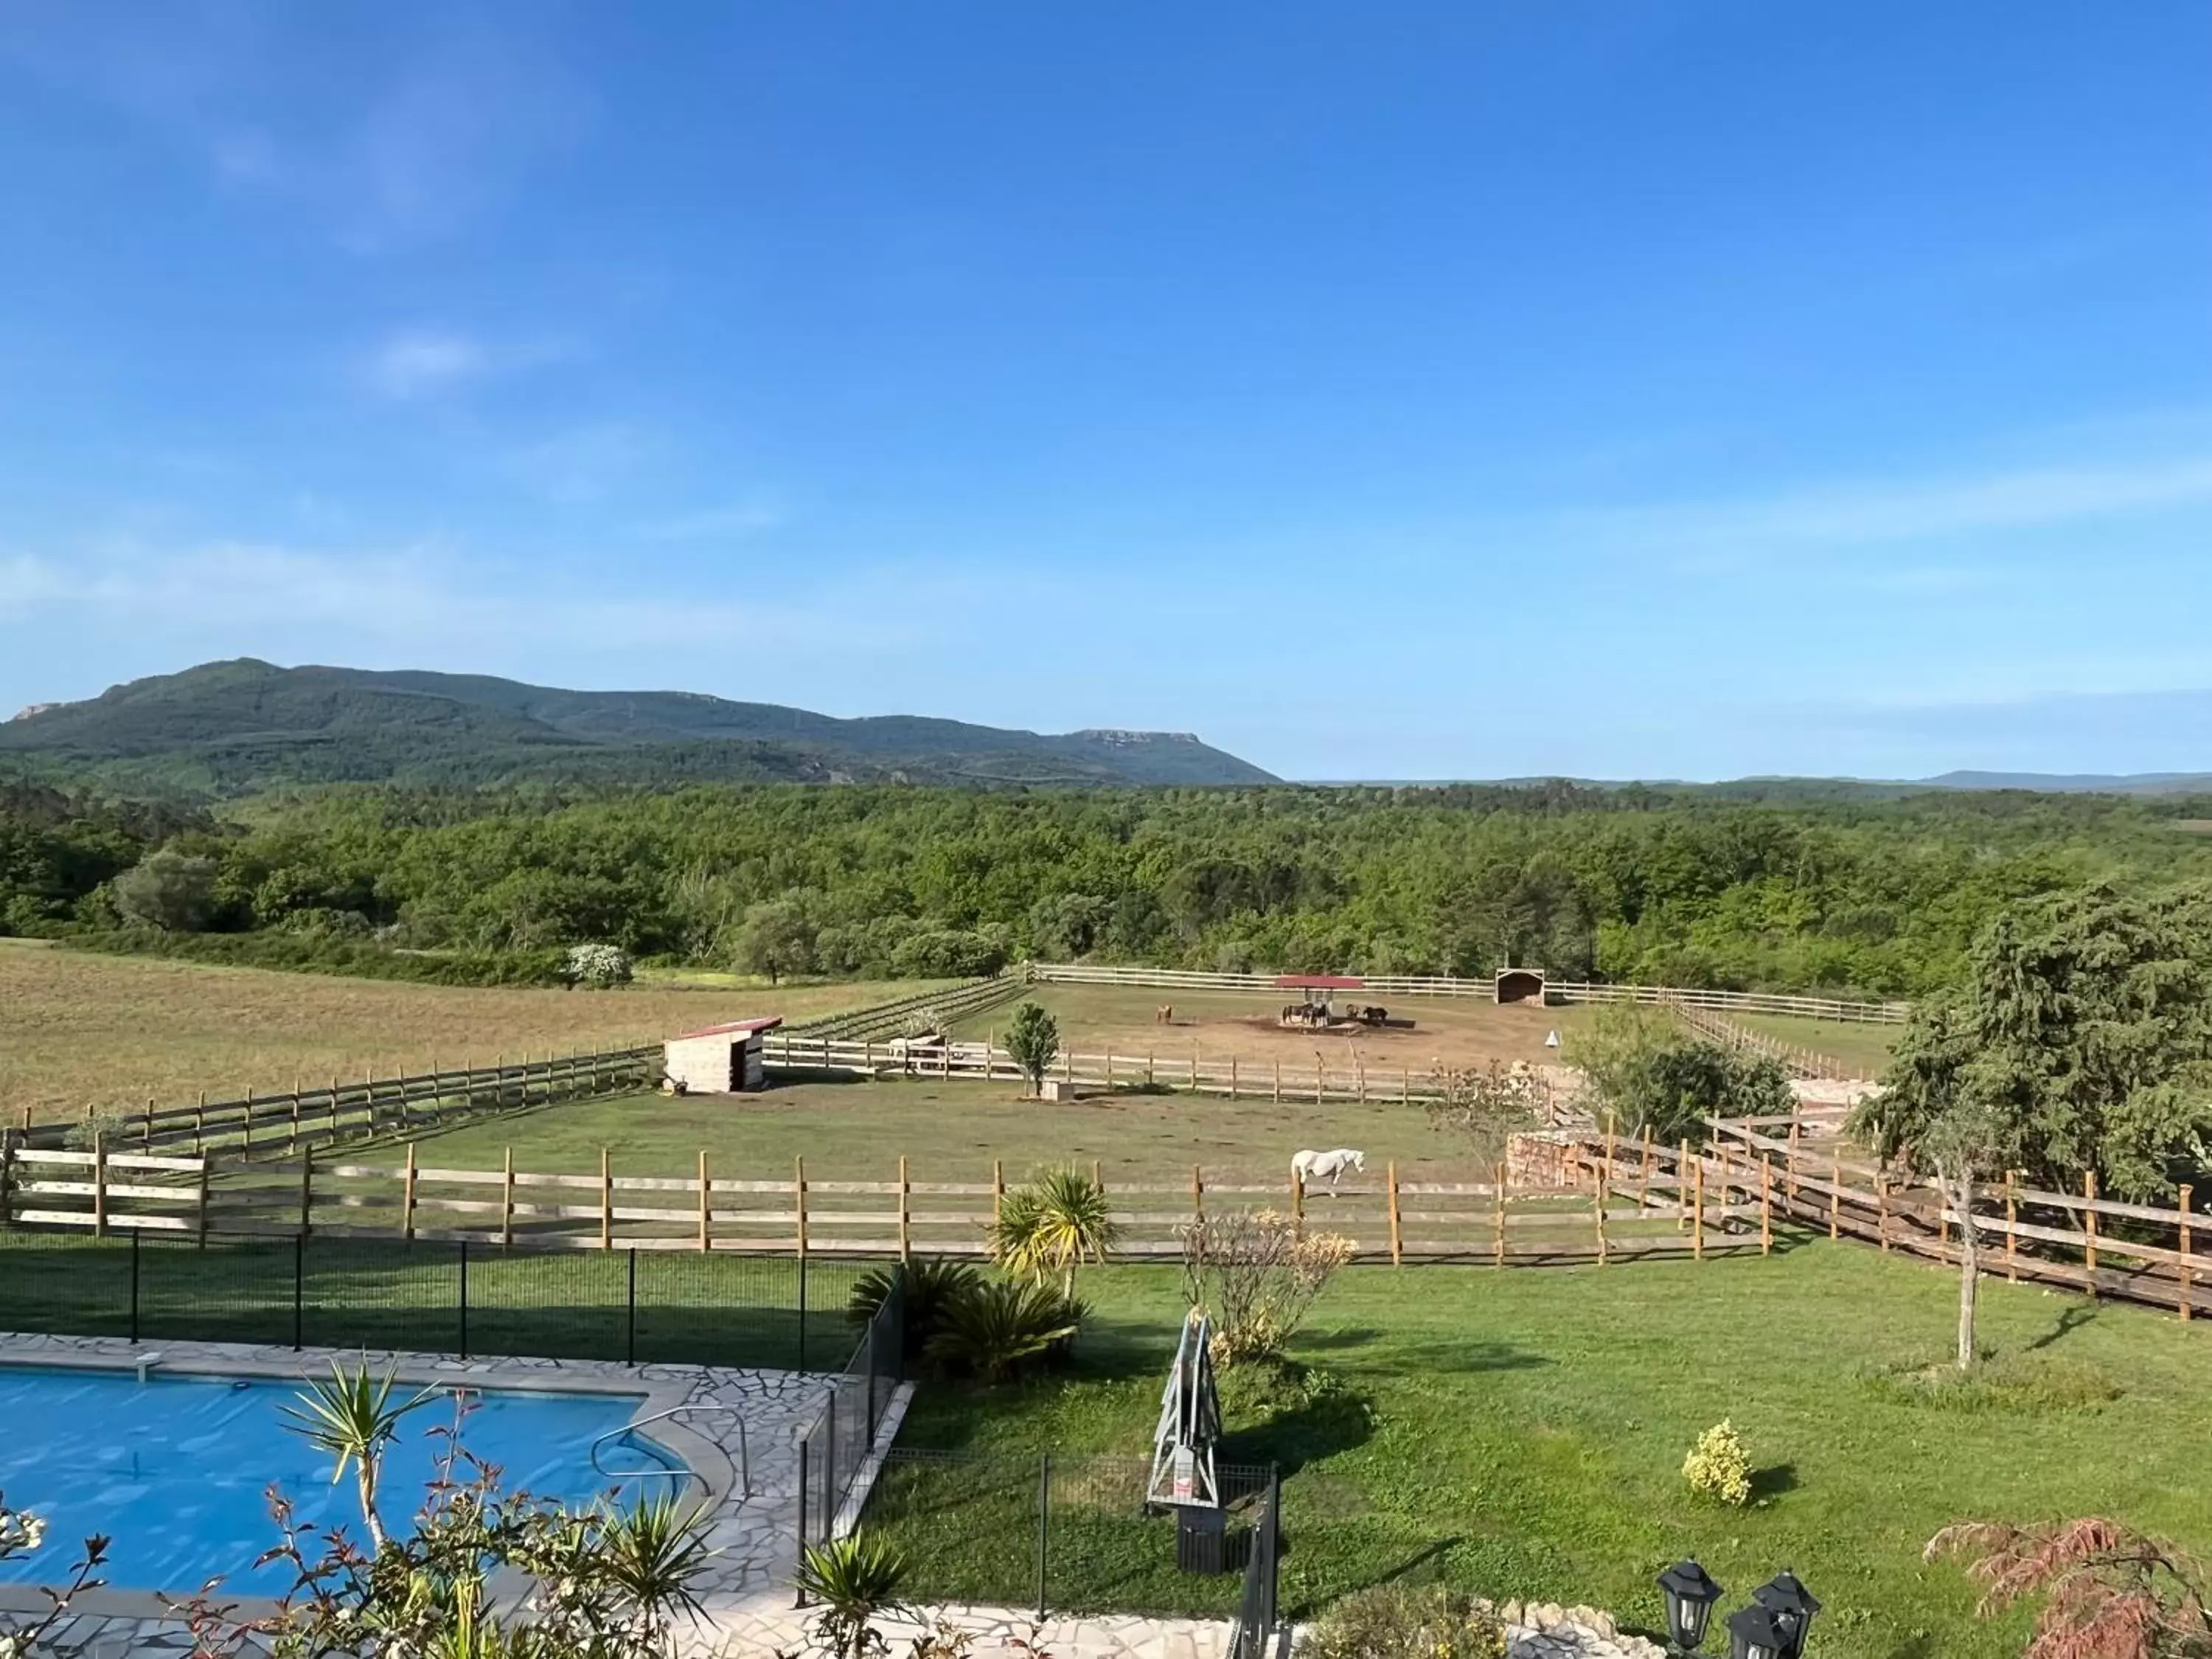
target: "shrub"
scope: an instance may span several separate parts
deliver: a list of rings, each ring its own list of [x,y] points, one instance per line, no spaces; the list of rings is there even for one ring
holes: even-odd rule
[[[634,976],[632,960],[627,952],[611,944],[580,944],[568,947],[563,962],[562,976],[568,984],[602,988],[629,983]]]
[[[1215,1326],[1211,1347],[1216,1364],[1224,1366],[1280,1352],[1331,1278],[1350,1260],[1353,1247],[1351,1240],[1325,1231],[1302,1235],[1296,1223],[1270,1210],[1201,1218],[1182,1229],[1185,1300],[1207,1314]]]
[[[1086,1311],[1082,1304],[1048,1284],[1000,1279],[981,1281],[945,1304],[941,1324],[927,1346],[926,1357],[946,1375],[968,1377],[984,1384],[999,1384],[1067,1358]]]
[[[1322,1613],[1299,1651],[1311,1659],[1504,1659],[1508,1648],[1504,1627],[1486,1604],[1445,1584],[1412,1585],[1395,1581],[1358,1591],[1338,1601]]]
[[[921,1357],[932,1339],[943,1328],[951,1305],[980,1288],[983,1277],[971,1263],[945,1257],[921,1257],[907,1262],[865,1273],[855,1283],[848,1304],[848,1316],[856,1323],[865,1323],[874,1316],[896,1284],[903,1283],[905,1299],[902,1319],[902,1351],[910,1358]]]
[[[993,939],[975,932],[953,929],[933,929],[915,933],[899,944],[890,957],[894,974],[902,978],[969,978],[994,974],[1003,968],[1007,958],[1004,948]]]
[[[194,932],[204,927],[214,914],[216,885],[220,866],[213,858],[188,854],[172,848],[162,848],[112,880],[111,890],[115,908],[126,921],[169,932]]]
[[[70,1126],[64,1136],[65,1147],[74,1151],[90,1152],[101,1146],[112,1152],[126,1146],[132,1137],[143,1130],[143,1121],[120,1110],[100,1110]]]
[[[1730,1421],[1725,1419],[1704,1432],[1684,1462],[1682,1474],[1694,1492],[1734,1507],[1746,1504],[1751,1497],[1749,1455],[1741,1437]]]

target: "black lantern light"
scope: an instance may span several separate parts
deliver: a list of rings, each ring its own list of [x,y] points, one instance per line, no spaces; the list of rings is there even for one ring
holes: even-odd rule
[[[1695,1559],[1684,1559],[1661,1575],[1657,1582],[1664,1597],[1668,1628],[1672,1642],[1681,1654],[1694,1654],[1705,1638],[1712,1608],[1724,1592]]]
[[[1822,1605],[1790,1571],[1785,1569],[1767,1583],[1753,1591],[1753,1601],[1773,1613],[1777,1628],[1787,1637],[1787,1643],[1782,1650],[1782,1659],[1800,1659],[1804,1652],[1810,1624]]]
[[[1731,1638],[1730,1659],[1783,1659],[1790,1651],[1788,1635],[1778,1624],[1777,1616],[1771,1609],[1756,1602],[1729,1616],[1726,1622]]]

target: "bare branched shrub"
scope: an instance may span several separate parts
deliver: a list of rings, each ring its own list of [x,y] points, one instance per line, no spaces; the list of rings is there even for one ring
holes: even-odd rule
[[[1432,1128],[1466,1136],[1480,1164],[1486,1168],[1503,1160],[1511,1135],[1542,1126],[1548,1101],[1548,1085],[1539,1073],[1522,1061],[1509,1066],[1495,1060],[1484,1067],[1437,1067],[1431,1075],[1432,1098],[1426,1108]]]
[[[2212,1619],[2205,1569],[2173,1547],[2112,1520],[2093,1517],[2023,1528],[2002,1523],[1959,1522],[1939,1532],[1925,1548],[1926,1559],[1963,1559],[1969,1577],[1985,1589],[1978,1613],[1989,1617],[2031,1595],[2047,1597],[2022,1659],[2201,1659],[2212,1653]]]
[[[1352,1259],[1352,1241],[1329,1232],[1304,1232],[1291,1219],[1269,1210],[1200,1218],[1182,1229],[1185,1301],[1207,1313],[1215,1326],[1212,1346],[1215,1364],[1224,1366],[1278,1353],[1300,1325],[1329,1279]]]

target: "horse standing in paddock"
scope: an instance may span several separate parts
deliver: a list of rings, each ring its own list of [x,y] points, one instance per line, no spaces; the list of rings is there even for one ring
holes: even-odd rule
[[[1333,1193],[1343,1175],[1348,1171],[1364,1173],[1364,1156],[1363,1150],[1340,1148],[1325,1152],[1301,1151],[1291,1160],[1293,1175],[1303,1185],[1310,1187],[1318,1180],[1327,1179]]]
[[[1175,1022],[1174,1007],[1172,1004],[1159,1005],[1156,1011],[1156,1024],[1172,1025]]]

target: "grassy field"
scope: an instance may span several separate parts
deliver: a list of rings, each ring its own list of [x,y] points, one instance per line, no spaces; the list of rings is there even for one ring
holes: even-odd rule
[[[448,1167],[496,1168],[511,1146],[520,1169],[548,1173],[594,1173],[602,1147],[611,1148],[620,1173],[686,1176],[704,1148],[718,1177],[787,1179],[799,1154],[815,1179],[894,1180],[904,1153],[914,1181],[986,1182],[997,1158],[1011,1180],[1042,1163],[1098,1160],[1108,1180],[1182,1182],[1200,1164],[1212,1179],[1285,1180],[1291,1156],[1303,1147],[1354,1146],[1369,1152],[1370,1176],[1380,1176],[1379,1160],[1399,1159],[1402,1179],[1479,1179],[1459,1141],[1431,1129],[1419,1105],[1273,1103],[1210,1095],[1122,1093],[1061,1105],[1022,1100],[1018,1085],[966,1079],[781,1083],[758,1095],[731,1097],[636,1096],[574,1103],[453,1129],[420,1140],[422,1159]]]
[[[1890,1052],[1903,1030],[1902,1026],[1850,1022],[1832,1022],[1785,1016],[1731,1013],[1726,1016],[1730,1021],[1767,1036],[1828,1054],[1877,1074],[1887,1063]]]
[[[624,1046],[721,1019],[775,1012],[798,1018],[885,1000],[920,986],[852,984],[735,991],[647,984],[612,992],[433,987],[71,951],[26,942],[0,940],[0,1121],[16,1121],[27,1104],[37,1118],[80,1114],[87,1105],[124,1107],[189,1101],[196,1092],[289,1087],[296,1077],[316,1079],[440,1062]]]
[[[1318,1050],[1330,1067],[1351,1064],[1355,1051],[1372,1072],[1426,1071],[1438,1063],[1467,1066],[1494,1060],[1558,1062],[1560,1053],[1544,1045],[1549,1032],[1569,1033],[1590,1016],[1588,1008],[1499,1006],[1472,999],[1407,997],[1389,1001],[1390,1014],[1413,1025],[1322,1033],[1283,1029],[1276,1023],[1281,1006],[1297,998],[1295,993],[1186,992],[1157,988],[1040,984],[1027,994],[1059,1019],[1064,1042],[1077,1053],[1158,1056],[1163,1062],[1186,1061],[1194,1051],[1215,1059],[1310,1068]],[[1002,1007],[956,1023],[952,1036],[976,1039],[1004,1028],[1010,1011]],[[1173,1023],[1159,1021],[1158,1011],[1171,1005]],[[1349,993],[1350,1000],[1370,1001],[1364,993]]]
[[[1918,1559],[1925,1539],[1952,1518],[2112,1515],[2202,1551],[2212,1547],[2212,1506],[2191,1474],[2212,1461],[2212,1331],[2001,1283],[1986,1286],[1984,1338],[2023,1388],[1935,1405],[1890,1377],[1942,1354],[1955,1310],[1955,1278],[1862,1248],[1818,1241],[1765,1260],[1504,1273],[1458,1268],[1352,1269],[1329,1291],[1293,1349],[1303,1378],[1224,1373],[1225,1462],[1280,1464],[1285,1478],[1286,1612],[1302,1617],[1339,1594],[1397,1575],[1437,1576],[1486,1595],[1591,1601],[1648,1628],[1660,1619],[1653,1577],[1672,1559],[1694,1553],[1730,1591],[1723,1613],[1786,1565],[1827,1602],[1813,1644],[1826,1659],[1992,1659],[2020,1652],[2023,1620],[1982,1625],[1962,1574]],[[1116,1500],[1083,1526],[1083,1453],[1146,1457],[1180,1310],[1175,1273],[1135,1267],[1087,1271],[1079,1288],[1096,1310],[1074,1377],[988,1392],[929,1385],[905,1421],[901,1446],[1006,1454],[1000,1480],[983,1463],[896,1468],[870,1512],[918,1564],[917,1595],[1015,1601],[1033,1591],[1036,1453],[1050,1449],[1073,1492],[1055,1515],[1055,1596],[1221,1612],[1233,1601],[1234,1580],[1187,1579],[1171,1571],[1172,1528]],[[1692,1495],[1679,1471],[1698,1433],[1725,1416],[1745,1435],[1756,1469],[1753,1504],[1729,1510]]]

